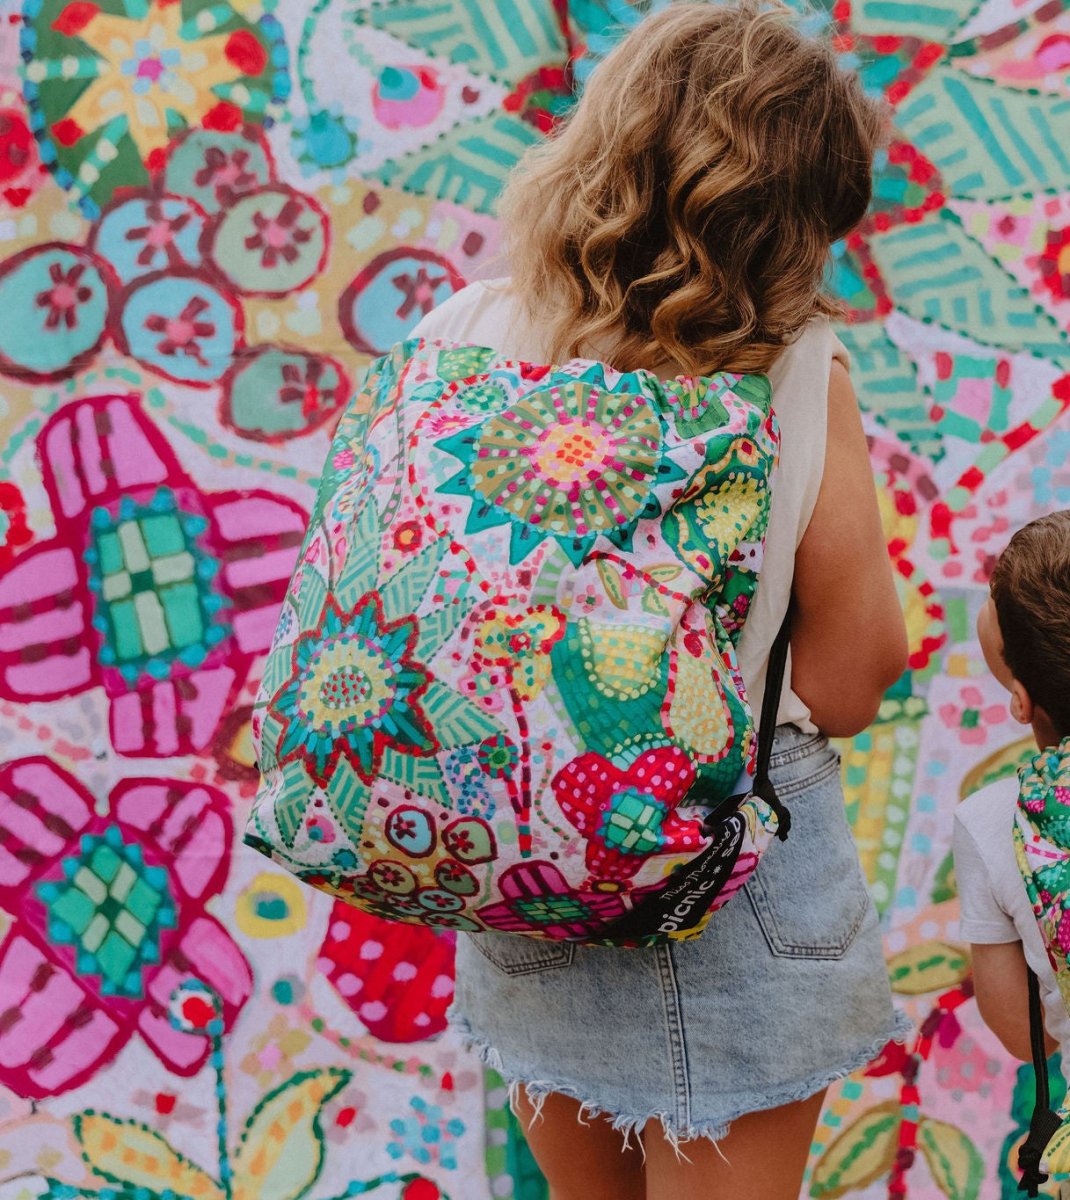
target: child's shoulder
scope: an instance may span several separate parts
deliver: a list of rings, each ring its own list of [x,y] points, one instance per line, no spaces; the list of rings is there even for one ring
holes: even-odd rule
[[[1019,783],[1017,775],[1012,774],[989,784],[973,793],[958,805],[955,812],[955,823],[969,833],[982,852],[991,847],[998,846],[1002,854],[1009,845],[1017,803]]]

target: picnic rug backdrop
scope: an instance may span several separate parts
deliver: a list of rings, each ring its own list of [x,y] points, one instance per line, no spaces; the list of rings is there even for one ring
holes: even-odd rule
[[[641,11],[622,0],[16,0],[1,0],[0,50],[0,1195],[161,1200],[321,1200],[367,1194],[378,1200],[543,1200],[547,1191],[506,1108],[503,1084],[442,1030],[452,991],[451,937],[383,926],[301,888],[238,843],[253,788],[249,707],[334,419],[366,362],[466,280],[498,272],[495,202],[507,168],[568,109],[592,66]],[[890,978],[918,1036],[830,1091],[805,1186],[812,1197],[1008,1198],[1033,1086],[982,1028],[972,997],[948,852],[952,810],[961,797],[1015,766],[1028,748],[976,651],[972,630],[992,560],[1016,525],[1070,502],[1070,20],[1065,0],[839,0],[808,18],[895,108],[895,138],[878,163],[872,216],[835,254],[834,287],[851,312],[846,330],[880,484],[887,537],[911,627],[910,671],[888,696],[875,727],[842,748],[849,811],[885,931]]]

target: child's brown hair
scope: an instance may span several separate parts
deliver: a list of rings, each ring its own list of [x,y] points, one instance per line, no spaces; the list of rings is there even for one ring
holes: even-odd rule
[[[1003,657],[1014,678],[1022,684],[1033,703],[1043,709],[1061,738],[1070,733],[1070,510],[1062,510],[1035,520],[1017,532],[997,561],[991,580],[991,591],[1003,644]]]

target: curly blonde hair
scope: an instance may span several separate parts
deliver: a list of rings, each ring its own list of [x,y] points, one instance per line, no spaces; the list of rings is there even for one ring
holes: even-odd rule
[[[511,285],[535,320],[549,323],[550,351],[556,359],[597,347],[621,370],[672,362],[695,375],[717,370],[763,373],[813,316],[837,311],[823,290],[830,246],[860,223],[870,201],[872,160],[887,125],[884,105],[866,96],[856,76],[841,70],[830,47],[800,33],[793,12],[774,1],[744,0],[740,3],[675,3],[639,24],[595,70],[580,102],[558,134],[528,153],[510,181],[502,200],[512,278]]]

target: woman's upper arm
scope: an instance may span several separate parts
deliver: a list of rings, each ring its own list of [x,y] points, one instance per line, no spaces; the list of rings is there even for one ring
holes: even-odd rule
[[[792,688],[809,706],[815,725],[831,736],[852,736],[872,721],[885,691],[905,670],[907,653],[906,632],[885,543],[868,448],[854,391],[845,367],[834,360],[829,384],[826,456],[820,490],[811,520],[796,554],[793,589],[796,607],[792,635]]]

